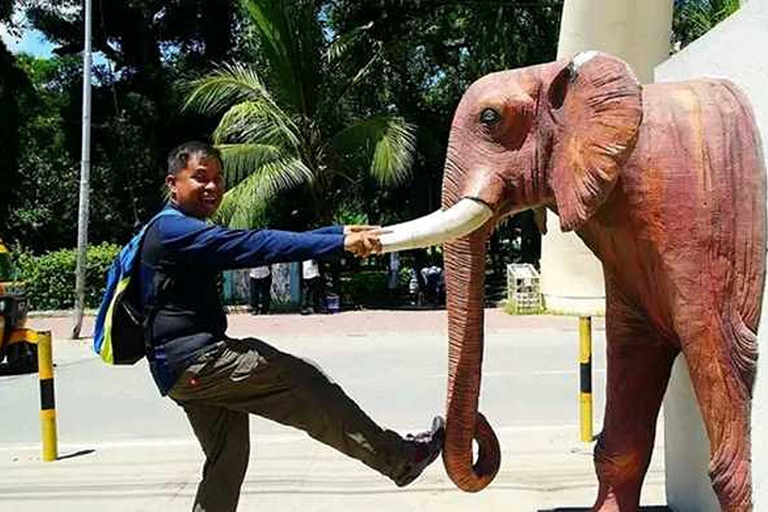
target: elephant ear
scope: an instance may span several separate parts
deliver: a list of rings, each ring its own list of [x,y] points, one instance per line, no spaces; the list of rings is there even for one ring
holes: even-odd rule
[[[642,117],[642,96],[639,82],[627,65],[617,58],[597,52],[586,52],[578,55],[559,71],[549,87],[549,103],[557,128],[553,150],[551,179],[562,230],[569,231],[578,228],[592,216],[609,195],[617,181],[620,170],[634,147]]]

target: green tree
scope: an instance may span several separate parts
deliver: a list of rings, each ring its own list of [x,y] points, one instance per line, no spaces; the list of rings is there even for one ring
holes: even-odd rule
[[[192,0],[181,2],[162,0],[133,0],[122,2],[94,2],[94,51],[100,55],[94,70],[92,124],[90,240],[125,243],[137,221],[146,221],[160,206],[165,156],[172,147],[186,139],[205,138],[216,125],[201,116],[181,115],[178,111],[179,97],[174,84],[183,77],[193,77],[210,69],[210,61],[226,59],[240,51],[235,1],[222,0]],[[82,0],[40,1],[23,3],[29,24],[56,45],[52,62],[30,62],[24,69],[33,78],[35,91],[19,123],[26,135],[19,145],[22,152],[18,178],[11,182],[20,201],[14,211],[12,234],[37,252],[72,246],[76,238],[77,183],[79,171],[82,75],[80,53],[83,46]]]
[[[216,72],[192,82],[185,107],[206,114],[222,114],[212,138],[222,151],[229,187],[219,214],[222,221],[235,227],[254,227],[263,223],[265,206],[280,193],[301,186],[308,208],[303,208],[305,222],[332,222],[335,212],[342,214],[355,206],[354,190],[365,184],[369,175],[380,186],[398,185],[408,177],[412,159],[414,127],[399,116],[395,105],[373,110],[359,109],[349,100],[350,92],[365,78],[381,55],[380,44],[366,51],[372,41],[366,36],[371,24],[356,26],[336,36],[324,22],[325,13],[315,0],[242,0],[242,6],[257,36],[266,65],[262,71],[254,65],[224,64]]]
[[[518,2],[479,1],[461,2],[438,0],[382,0],[374,2],[361,2],[354,0],[338,0],[330,3],[327,14],[334,31],[345,32],[355,27],[370,25],[367,35],[381,50],[381,56],[353,93],[353,101],[363,109],[373,110],[394,104],[400,112],[418,126],[412,184],[398,190],[364,198],[367,204],[377,204],[380,213],[377,222],[388,223],[424,214],[439,207],[443,167],[449,131],[454,110],[467,87],[475,80],[490,72],[521,67],[555,59],[561,9],[562,1]]]
[[[18,168],[18,148],[20,137],[19,129],[22,113],[19,107],[19,97],[30,89],[30,85],[24,74],[18,66],[15,57],[8,50],[3,41],[0,40],[0,113],[0,148],[3,148],[3,156],[0,162],[0,205],[0,237],[10,241],[12,232],[10,225],[9,215],[18,200],[19,191],[9,184],[16,183],[19,175]],[[13,7],[13,0],[0,0],[0,23],[9,25]]]
[[[11,239],[39,252],[57,248],[72,235],[72,226],[77,224],[76,212],[78,199],[79,165],[67,150],[64,114],[74,93],[71,89],[81,72],[81,58],[75,57],[41,59],[21,54],[18,58],[19,66],[24,72],[31,86],[27,92],[19,97],[22,114],[19,125],[20,139],[18,144],[19,154],[17,179],[13,182],[18,196],[10,213],[9,222],[12,227]]]
[[[675,13],[673,25],[673,42],[677,49],[681,49],[705,34],[719,23],[737,11],[740,7],[740,0],[675,0]]]

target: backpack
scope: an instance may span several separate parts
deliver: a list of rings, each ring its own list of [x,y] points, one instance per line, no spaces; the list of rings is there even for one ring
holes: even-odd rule
[[[135,275],[138,268],[143,237],[147,229],[158,219],[164,216],[184,215],[172,208],[165,208],[153,217],[121,250],[118,256],[113,262],[107,274],[107,282],[95,323],[93,345],[94,350],[105,363],[112,365],[132,365],[147,354],[147,345],[144,329],[145,312],[141,310],[136,282],[139,276]]]

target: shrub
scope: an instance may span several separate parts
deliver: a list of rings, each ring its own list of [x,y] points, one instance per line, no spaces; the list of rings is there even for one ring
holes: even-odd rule
[[[385,300],[387,296],[387,275],[386,271],[357,271],[342,277],[341,282],[341,293],[343,298],[350,300],[355,304],[365,306],[378,304]]]
[[[34,310],[48,310],[69,309],[74,307],[76,260],[76,250],[59,250],[36,256],[24,251],[14,251],[14,259],[17,266],[19,280],[26,282],[27,295],[30,308]],[[106,274],[112,262],[117,256],[121,246],[107,243],[88,247],[87,256],[86,283],[85,303],[87,308],[95,308],[99,305],[106,281]]]

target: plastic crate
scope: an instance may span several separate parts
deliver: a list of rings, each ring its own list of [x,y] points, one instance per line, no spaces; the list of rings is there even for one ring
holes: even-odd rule
[[[513,314],[536,314],[541,312],[542,308],[542,304],[540,284],[540,276],[538,272],[532,264],[525,263],[517,264],[507,264],[507,289],[508,307]]]

